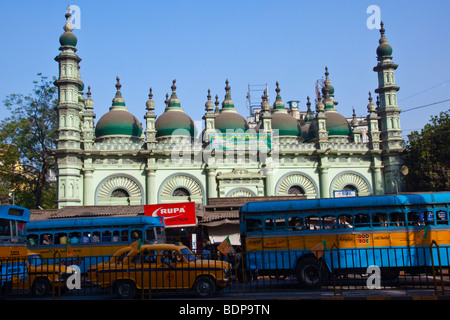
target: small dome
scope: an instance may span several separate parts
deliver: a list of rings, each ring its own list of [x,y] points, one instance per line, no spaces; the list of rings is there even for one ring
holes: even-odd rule
[[[75,47],[77,44],[77,39],[75,35],[71,32],[64,32],[60,37],[59,41],[61,46],[71,46]]]
[[[131,136],[140,137],[142,133],[142,128],[137,118],[127,111],[123,110],[112,110],[107,113],[101,117],[96,126],[95,132],[95,136],[98,138],[103,136],[116,135],[127,135]]]
[[[392,47],[388,44],[386,43],[382,43],[384,44],[379,45],[377,49],[377,56],[380,57],[388,56],[392,56],[393,51]]]
[[[157,132],[155,137],[172,136],[170,135],[183,136],[188,136],[195,137],[197,134],[197,130],[195,125],[191,118],[186,114],[184,112],[176,93],[176,80],[173,80],[173,83],[171,87],[172,91],[172,94],[169,100],[166,99],[166,107],[165,111],[162,115],[158,117],[155,123],[155,128]]]
[[[215,129],[219,130],[223,133],[227,133],[227,129],[230,130],[236,130],[240,129],[244,131],[248,130],[248,126],[246,120],[240,115],[236,113],[230,113],[232,112],[227,113],[223,112],[224,113],[221,113],[215,117]]]
[[[155,128],[157,132],[156,137],[169,136],[173,134],[182,136],[184,135],[197,136],[197,130],[193,121],[188,115],[183,112],[177,111],[165,111],[162,115],[158,117],[155,123]]]
[[[297,120],[292,116],[286,113],[274,113],[272,116],[272,129],[274,130],[278,130],[279,137],[280,136],[301,136],[302,132],[300,128]]]
[[[126,135],[130,136],[141,137],[142,133],[142,126],[136,117],[129,113],[121,94],[120,90],[121,88],[120,79],[116,77],[117,82],[116,87],[117,91],[109,112],[102,116],[96,125],[95,134],[97,138],[105,136],[116,135]]]
[[[325,112],[326,120],[326,129],[328,132],[328,136],[349,136],[351,132],[349,124],[345,117],[336,112]],[[318,131],[318,122],[317,118],[312,121],[309,127],[308,132],[308,138],[313,139]]]

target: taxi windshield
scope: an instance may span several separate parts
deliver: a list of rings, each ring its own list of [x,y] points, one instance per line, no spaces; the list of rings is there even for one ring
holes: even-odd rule
[[[190,262],[196,260],[195,255],[187,248],[182,248],[180,251],[183,255],[186,260]]]

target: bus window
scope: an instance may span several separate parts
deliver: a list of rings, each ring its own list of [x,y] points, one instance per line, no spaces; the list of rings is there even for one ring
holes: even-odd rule
[[[290,217],[288,221],[289,231],[298,231],[303,229],[303,222],[302,218],[298,217]]]
[[[338,217],[339,227],[340,228],[353,228],[353,217],[350,215],[341,215]]]
[[[285,223],[285,219],[284,217],[281,217],[277,218],[275,223],[275,227],[277,231],[284,231],[286,226]]]
[[[389,216],[390,226],[404,226],[405,224],[405,216],[403,213],[395,212],[390,214]]]
[[[385,213],[374,213],[372,216],[372,226],[375,227],[386,227],[388,226],[387,221],[387,214]]]
[[[408,226],[414,226],[423,225],[423,222],[420,215],[416,212],[408,212],[407,214]]]
[[[124,242],[128,242],[128,230],[123,230],[121,233],[121,241]]]
[[[69,235],[70,243],[74,244],[75,243],[80,243],[81,236],[81,232],[73,232],[69,233]]]
[[[355,227],[358,228],[370,227],[370,219],[369,215],[365,214],[359,214],[355,215]]]
[[[97,243],[100,242],[100,233],[99,231],[95,231],[93,232],[92,241],[93,243]]]
[[[91,241],[91,232],[85,232],[83,233],[82,242],[85,243],[90,243]]]
[[[40,244],[45,245],[49,245],[53,243],[53,236],[50,234],[42,234],[40,238]]]
[[[102,242],[111,242],[111,232],[108,230],[104,231],[103,230],[102,237]]]
[[[121,238],[120,240],[120,232],[116,230],[114,231],[113,232],[113,236],[112,238],[113,242],[120,242]]]
[[[5,242],[9,242],[10,240],[11,234],[10,221],[8,220],[1,219],[0,222],[0,241]]]
[[[24,242],[26,241],[26,223],[18,221],[16,221],[17,223],[17,233],[19,240],[19,241]]]
[[[54,244],[60,244],[65,245],[67,241],[67,235],[64,231],[64,233],[56,233],[55,236],[54,240]]]
[[[425,211],[427,212],[423,212],[422,215],[424,221],[426,225],[434,225],[434,213],[431,211]]]
[[[142,231],[140,230],[133,230],[131,233],[131,241],[133,241],[134,243],[135,240],[142,239]]]
[[[246,222],[246,231],[249,232],[261,232],[262,230],[262,224],[260,220],[258,219],[247,219]]]
[[[335,229],[337,226],[336,221],[336,217],[334,216],[325,216],[323,217],[322,218],[322,228],[325,229]]]
[[[148,243],[155,243],[156,241],[155,231],[153,227],[148,227],[146,231],[146,237],[145,242]]]
[[[447,212],[441,210],[436,213],[437,223],[438,224],[448,224]]]
[[[164,228],[160,227],[155,227],[157,238],[157,242],[160,243],[165,243],[166,241],[165,233]]]
[[[265,220],[264,226],[264,230],[268,232],[272,232],[275,231],[275,227],[274,220],[270,218],[269,218]]]
[[[311,230],[315,230],[319,229],[319,218],[316,216],[310,216],[305,218],[305,228]]]
[[[38,244],[38,235],[34,234],[29,234],[27,237],[28,245],[30,246],[34,246]]]

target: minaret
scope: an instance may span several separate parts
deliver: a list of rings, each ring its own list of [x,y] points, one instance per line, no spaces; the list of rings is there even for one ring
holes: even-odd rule
[[[382,21],[380,32],[381,36],[377,50],[378,62],[377,66],[373,70],[378,73],[378,88],[374,91],[380,96],[380,106],[378,110],[378,113],[380,125],[382,148],[384,152],[389,153],[393,151],[396,152],[403,150],[403,145],[402,132],[400,128],[400,113],[401,111],[397,104],[397,92],[400,88],[395,83],[394,71],[397,69],[398,65],[394,64],[392,60],[392,48],[388,43],[385,33],[384,25]]]
[[[145,140],[147,147],[148,150],[152,149],[152,147],[156,142],[156,136],[155,121],[157,116],[156,115],[154,111],[155,109],[155,103],[152,99],[153,97],[152,88],[150,88],[149,91],[149,98],[147,102],[146,103],[146,107],[147,111],[144,117],[146,120]]]
[[[80,175],[82,163],[81,156],[81,134],[80,125],[81,119],[80,114],[83,110],[82,104],[78,101],[79,95],[79,89],[82,84],[78,70],[79,63],[81,60],[76,53],[77,38],[72,32],[74,28],[71,23],[70,7],[69,6],[66,15],[66,23],[64,26],[64,32],[59,39],[61,47],[58,49],[62,52],[55,59],[59,64],[59,78],[54,83],[58,88],[59,95],[58,102],[56,109],[58,120],[57,143],[57,147],[55,151],[55,157],[57,169],[57,200],[59,208],[70,205],[80,205],[82,202],[81,185],[81,175]]]
[[[94,120],[96,116],[93,110],[94,106],[94,102],[91,96],[91,88],[92,87],[88,86],[87,97],[84,101],[84,109],[82,117],[82,121],[83,125],[82,127],[83,147],[84,150],[92,150],[94,142],[95,137],[95,133]]]
[[[205,109],[206,113],[203,117],[203,119],[205,123],[205,131],[202,138],[204,143],[205,142],[209,142],[210,140],[210,134],[212,134],[216,132],[215,127],[215,123],[214,118],[215,120],[214,104],[211,100],[211,98],[210,89],[208,89],[207,101],[205,104]]]
[[[379,125],[382,155],[382,164],[384,175],[384,183],[385,193],[394,193],[403,190],[403,182],[400,176],[400,169],[403,164],[401,154],[403,150],[403,145],[402,132],[400,126],[400,109],[397,104],[397,93],[400,89],[395,83],[394,71],[397,69],[398,65],[394,64],[392,60],[392,48],[388,43],[385,33],[384,25],[382,21],[380,32],[381,36],[377,50],[377,55],[378,65],[373,69],[378,75],[378,87],[375,91],[379,96],[379,104],[377,111],[379,118]]]

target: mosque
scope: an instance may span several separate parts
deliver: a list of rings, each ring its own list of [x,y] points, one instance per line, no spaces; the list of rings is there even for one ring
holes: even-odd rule
[[[230,234],[239,236],[237,213],[239,204],[260,199],[285,198],[326,198],[344,195],[361,196],[395,193],[404,188],[399,173],[402,163],[403,143],[400,124],[400,109],[397,104],[397,90],[394,73],[398,66],[392,60],[392,48],[388,43],[382,23],[377,51],[377,64],[373,69],[378,77],[375,102],[369,92],[367,116],[363,119],[368,132],[364,136],[355,116],[349,120],[338,112],[333,88],[327,68],[321,92],[315,102],[315,113],[308,97],[304,112],[296,103],[284,103],[278,82],[273,106],[268,103],[268,93],[264,92],[258,119],[251,123],[238,113],[232,100],[230,83],[226,79],[224,100],[220,102],[217,94],[214,101],[208,89],[205,101],[204,129],[196,127],[176,93],[176,79],[171,85],[171,95],[166,95],[165,111],[157,116],[151,87],[145,107],[146,113],[142,121],[129,112],[122,94],[122,83],[116,78],[114,97],[109,111],[96,120],[91,90],[81,80],[77,42],[71,22],[71,15],[67,12],[64,32],[60,38],[60,53],[55,59],[59,66],[59,76],[55,83],[60,94],[56,110],[58,118],[58,138],[54,154],[57,166],[57,211],[51,215],[63,217],[66,210],[78,211],[71,216],[95,215],[95,208],[117,207],[141,208],[145,205],[190,202],[196,203],[197,224],[188,232],[197,233],[200,228],[211,236]],[[300,111],[307,115],[302,119],[295,117]]]

